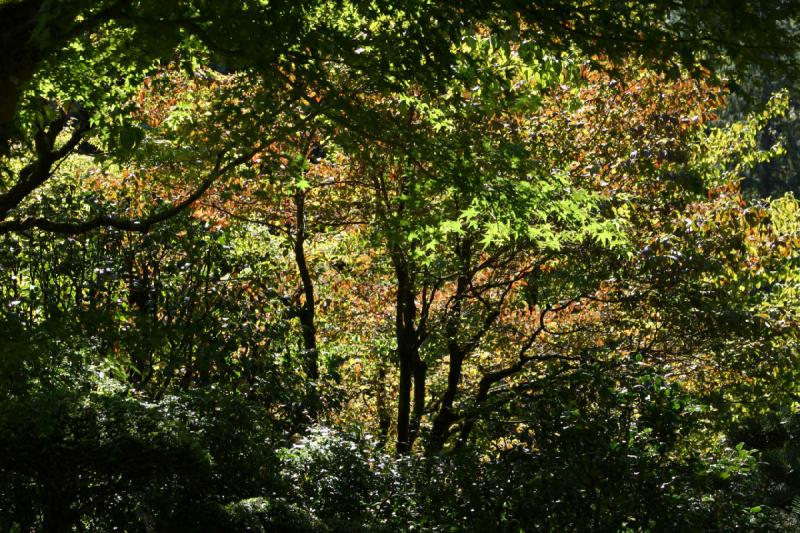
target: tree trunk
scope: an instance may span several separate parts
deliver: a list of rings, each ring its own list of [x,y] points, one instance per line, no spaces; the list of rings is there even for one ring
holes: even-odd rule
[[[315,301],[314,286],[306,260],[305,249],[306,232],[305,193],[299,190],[294,196],[296,229],[293,242],[294,255],[301,281],[304,300],[298,310],[298,318],[300,322],[303,345],[303,357],[306,376],[309,381],[310,389],[308,401],[308,412],[311,419],[316,421],[321,405],[318,385],[319,375],[319,369],[315,317]]]
[[[411,369],[409,364],[401,359],[400,364],[399,389],[398,402],[397,429],[397,437],[396,450],[398,454],[404,454],[410,451],[409,421],[410,415],[411,375]]]
[[[471,248],[470,242],[461,242],[456,251],[461,261],[461,272],[457,279],[456,291],[453,302],[453,306],[445,326],[449,357],[449,363],[447,387],[442,397],[440,408],[434,420],[426,449],[429,454],[437,453],[441,451],[450,434],[450,427],[455,420],[453,409],[454,402],[457,395],[464,361],[468,354],[459,337],[461,326],[463,303],[466,298],[471,279],[468,270]]]
[[[453,406],[458,390],[463,364],[465,357],[465,352],[459,350],[453,351],[451,349],[449,366],[447,387],[441,401],[441,406],[434,420],[428,442],[427,451],[430,455],[441,451],[450,434],[450,426],[456,420],[453,411]]]
[[[426,383],[427,364],[422,361],[419,356],[419,348],[417,344],[414,351],[414,355],[413,378],[414,378],[413,391],[414,402],[410,425],[409,436],[409,449],[412,447],[418,435],[421,422],[424,412],[425,405]]]
[[[299,191],[294,197],[296,212],[296,232],[294,242],[294,255],[301,281],[304,298],[298,317],[301,325],[304,350],[305,354],[305,369],[308,378],[315,381],[319,378],[318,356],[315,319],[315,301],[314,286],[307,263],[304,246],[307,236],[305,230],[305,194]]]
[[[396,308],[396,332],[397,350],[399,362],[399,385],[396,450],[398,454],[408,453],[411,449],[412,442],[410,418],[411,412],[411,402],[412,378],[419,365],[417,334],[415,326],[416,310],[413,287],[407,263],[398,250],[392,256],[395,270],[397,285]],[[415,411],[418,412],[421,407],[417,401]],[[418,390],[421,383],[417,383]]]

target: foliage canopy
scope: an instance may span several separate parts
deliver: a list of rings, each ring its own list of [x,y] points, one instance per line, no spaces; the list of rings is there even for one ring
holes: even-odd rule
[[[277,1],[15,0],[0,2],[0,320],[4,332],[0,365],[0,529],[15,531],[125,530],[130,531],[487,531],[722,531],[787,529],[798,525],[798,299],[800,288],[800,204],[793,194],[755,195],[798,151],[777,134],[793,131],[797,96],[784,89],[747,105],[743,91],[790,84],[797,74],[798,4],[793,1],[543,2]]]

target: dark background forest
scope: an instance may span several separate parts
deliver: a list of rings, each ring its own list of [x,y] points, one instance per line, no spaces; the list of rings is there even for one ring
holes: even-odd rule
[[[800,182],[800,3],[795,0],[542,1],[312,0],[280,1],[0,0],[0,530],[13,532],[344,531],[800,531]]]

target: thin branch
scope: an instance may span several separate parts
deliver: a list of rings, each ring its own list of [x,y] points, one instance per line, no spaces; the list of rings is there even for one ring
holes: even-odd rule
[[[101,215],[85,221],[53,221],[48,219],[32,217],[21,220],[11,220],[0,223],[0,235],[12,232],[21,232],[36,228],[42,230],[65,235],[74,235],[86,233],[101,227],[106,227],[126,231],[146,233],[155,225],[168,219],[178,214],[196,202],[215,182],[222,175],[229,170],[249,160],[259,149],[255,149],[239,156],[221,167],[223,153],[219,154],[214,169],[198,188],[183,200],[163,210],[143,219],[132,219],[122,218],[110,215]]]

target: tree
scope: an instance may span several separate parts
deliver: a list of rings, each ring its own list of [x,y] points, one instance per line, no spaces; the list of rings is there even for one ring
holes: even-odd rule
[[[786,491],[793,483],[791,433],[797,408],[799,204],[793,197],[756,201],[742,193],[739,182],[754,166],[768,164],[786,148],[759,135],[788,108],[786,93],[736,122],[718,123],[717,113],[730,97],[721,77],[747,65],[791,71],[797,42],[795,2],[724,3],[522,2],[212,2],[193,0],[163,6],[149,0],[84,3],[23,0],[0,4],[10,56],[0,60],[19,76],[0,80],[9,108],[0,111],[3,181],[0,185],[0,314],[5,355],[0,362],[0,426],[8,428],[0,468],[1,522],[6,529],[50,528],[359,530],[498,528],[618,530],[791,527]]]
[[[4,219],[0,231],[20,231],[34,227],[65,233],[84,232],[105,225],[129,231],[144,231],[194,202],[219,177],[247,159],[232,156],[227,162],[215,157],[238,146],[215,146],[203,183],[187,199],[137,222],[106,213],[86,221],[10,216],[19,205],[52,176],[54,167],[87,139],[89,128],[111,154],[125,155],[145,133],[127,118],[128,97],[157,61],[172,60],[177,53],[186,66],[217,61],[220,68],[246,72],[258,78],[269,98],[270,110],[303,98],[310,85],[322,96],[317,107],[358,130],[375,132],[343,98],[329,90],[338,84],[327,77],[333,64],[355,82],[351,90],[380,91],[402,89],[409,82],[433,87],[450,78],[457,50],[452,46],[474,22],[485,21],[498,30],[500,38],[526,42],[543,53],[578,48],[590,56],[603,55],[615,59],[634,52],[648,58],[660,69],[713,67],[729,60],[739,64],[755,62],[772,68],[793,63],[798,37],[791,22],[797,14],[795,3],[763,1],[712,7],[702,3],[664,2],[643,6],[610,1],[589,7],[567,2],[552,3],[472,2],[457,6],[410,2],[293,2],[265,3],[253,0],[223,6],[206,2],[183,2],[167,6],[153,1],[111,0],[90,3],[74,1],[20,0],[1,5],[3,25],[0,29],[5,51],[0,79],[0,144],[4,145],[3,172],[8,185],[0,198]],[[55,140],[61,132],[70,132],[70,140],[56,147]]]

